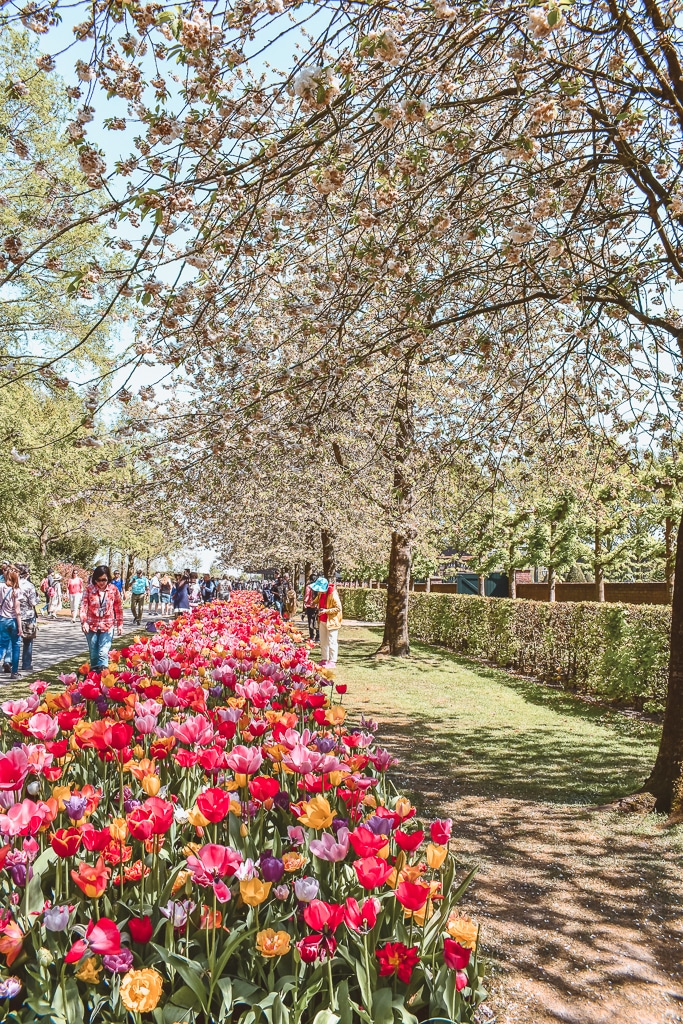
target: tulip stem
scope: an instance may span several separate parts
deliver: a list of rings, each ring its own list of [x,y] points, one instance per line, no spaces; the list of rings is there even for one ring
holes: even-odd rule
[[[335,1001],[332,971],[331,957],[327,957],[327,967],[328,981],[330,1005],[330,1009],[334,1012],[336,1010]]]

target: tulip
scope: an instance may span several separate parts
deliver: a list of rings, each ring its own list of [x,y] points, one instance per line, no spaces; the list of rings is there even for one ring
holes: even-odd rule
[[[301,959],[305,963],[312,963],[317,961],[324,962],[329,959],[333,959],[336,949],[336,941],[333,936],[314,935],[310,935],[297,942],[296,946]]]
[[[451,837],[452,823],[451,819],[438,819],[431,824],[430,833],[432,842],[437,845],[447,845]]]
[[[384,884],[391,873],[393,869],[381,858],[375,856],[371,856],[355,861],[353,865],[360,883],[365,889],[372,889]]]
[[[140,944],[146,944],[151,939],[153,932],[153,926],[151,917],[147,916],[137,918],[131,918],[128,923],[128,927],[133,941]]]
[[[263,761],[262,753],[258,747],[247,747],[243,745],[236,745],[229,754],[226,759],[226,763],[235,773],[248,776],[256,774]]]
[[[40,712],[31,716],[26,724],[30,734],[37,739],[44,741],[49,741],[53,740],[59,731],[60,727],[58,722],[54,720],[51,716],[42,712]]]
[[[303,914],[305,922],[314,930],[321,932],[326,929],[334,933],[344,919],[344,906],[330,903],[315,899],[304,908]]]
[[[0,930],[0,952],[6,955],[7,966],[10,967],[22,951],[24,934],[19,926],[16,922],[10,920],[6,922]]]
[[[28,773],[28,755],[20,748],[12,748],[6,753],[0,752],[0,790],[9,791],[20,790]]]
[[[463,946],[455,940],[447,937],[444,941],[444,962],[449,969],[458,971],[462,971],[468,966],[471,955],[471,950]]]
[[[285,871],[284,861],[280,858],[265,854],[261,856],[259,861],[261,873],[265,881],[276,883],[280,881]]]
[[[448,848],[445,846],[441,846],[431,843],[427,845],[426,854],[427,863],[430,869],[435,870],[440,869],[448,853]]]
[[[408,881],[401,882],[396,890],[396,898],[406,909],[414,912],[419,910],[424,907],[430,894],[430,886],[422,883],[415,883]]]
[[[381,907],[380,901],[374,897],[367,898],[360,907],[358,903],[353,897],[348,897],[344,906],[344,920],[347,926],[354,932],[369,931],[374,927]]]
[[[240,895],[243,901],[248,905],[254,907],[259,905],[267,899],[270,891],[271,886],[271,882],[264,882],[255,877],[248,880],[244,880],[240,882]]]
[[[198,809],[204,817],[209,822],[217,823],[223,820],[228,814],[230,806],[230,795],[223,790],[218,788],[211,788],[206,790],[198,796],[196,801]]]
[[[271,958],[284,955],[290,951],[291,945],[291,940],[289,935],[285,930],[276,931],[272,929],[265,929],[257,933],[256,938],[256,948],[261,955],[267,958]]]
[[[414,852],[420,845],[424,838],[424,833],[421,829],[412,833],[407,833],[399,829],[393,834],[398,847],[405,852]]]
[[[60,932],[65,930],[68,924],[71,909],[67,906],[55,906],[46,908],[43,914],[43,922],[47,930],[54,932]]]
[[[353,832],[349,834],[349,840],[358,856],[364,858],[372,857],[378,854],[380,850],[387,846],[388,841],[386,836],[381,834],[375,834],[371,829],[361,826]]]
[[[123,947],[118,953],[103,955],[102,960],[103,967],[112,973],[124,974],[130,970],[133,965],[134,959],[132,951]]]
[[[50,834],[50,845],[60,859],[75,855],[80,846],[82,841],[81,831],[74,827],[60,829]]]
[[[387,942],[384,946],[376,950],[376,956],[380,965],[379,976],[390,976],[396,974],[402,983],[409,984],[415,966],[419,961],[418,946],[408,947],[400,942],[393,943]]]
[[[312,840],[309,845],[310,851],[319,859],[329,862],[339,862],[345,859],[349,849],[349,835],[348,828],[341,827],[338,831],[336,838],[329,833],[323,833],[318,840]]]
[[[302,902],[309,902],[316,898],[319,888],[319,882],[314,878],[308,876],[296,879],[294,883],[294,890],[296,898]]]
[[[272,799],[277,795],[280,790],[280,786],[278,782],[275,778],[268,776],[256,776],[249,781],[249,789],[252,796],[256,801],[263,802],[268,799]]]
[[[105,865],[101,856],[94,867],[84,862],[80,862],[77,869],[70,872],[72,879],[88,898],[99,898],[105,892],[111,872]]]
[[[310,801],[303,803],[304,813],[300,815],[299,820],[306,826],[317,830],[328,828],[332,823],[334,816],[328,800],[321,796],[316,796]]]
[[[72,963],[81,959],[88,950],[100,954],[118,954],[121,950],[121,938],[119,930],[115,922],[109,918],[103,917],[96,922],[92,921],[88,925],[84,939],[77,940],[64,957],[66,963]]]

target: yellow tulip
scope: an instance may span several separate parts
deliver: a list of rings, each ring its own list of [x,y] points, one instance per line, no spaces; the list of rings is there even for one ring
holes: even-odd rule
[[[112,820],[109,824],[109,830],[112,840],[121,843],[125,843],[127,839],[128,833],[126,819],[119,817]]]
[[[466,948],[474,950],[477,944],[478,926],[470,917],[464,914],[460,914],[457,910],[453,910],[450,915],[446,927],[449,935]]]
[[[161,786],[160,778],[156,774],[151,774],[145,776],[142,780],[141,785],[145,793],[149,796],[156,796]]]
[[[346,709],[339,705],[334,705],[326,711],[325,718],[327,723],[333,726],[341,725],[344,721],[346,716]]]
[[[124,975],[120,989],[120,998],[127,1010],[137,1014],[150,1012],[155,1009],[159,1002],[162,994],[163,978],[154,968],[145,968],[138,970],[131,969]]]
[[[426,849],[426,857],[428,866],[433,870],[438,870],[442,865],[447,855],[448,849],[446,846],[437,845],[432,843],[429,843]]]
[[[95,962],[94,958],[88,957],[76,973],[76,977],[82,982],[94,985],[99,984],[102,967]]]
[[[268,882],[264,882],[254,876],[254,878],[240,881],[240,894],[244,903],[253,907],[257,906],[264,902],[268,897],[272,883]]]
[[[188,811],[188,819],[189,823],[196,827],[205,827],[209,824],[209,820],[205,818],[205,817],[198,808],[195,806]]]
[[[395,809],[396,813],[403,819],[409,815],[413,808],[411,801],[405,797],[400,797],[396,800]]]
[[[60,811],[64,811],[64,802],[70,798],[71,794],[71,789],[67,786],[54,786],[52,792],[52,797],[57,801]]]
[[[328,800],[320,795],[316,795],[312,800],[303,803],[304,813],[299,819],[300,822],[308,827],[318,830],[328,828],[334,820],[334,816]]]

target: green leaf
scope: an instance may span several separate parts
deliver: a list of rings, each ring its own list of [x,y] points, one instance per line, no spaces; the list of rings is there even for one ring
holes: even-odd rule
[[[339,1024],[340,1016],[329,1009],[323,1009],[318,1012],[313,1020],[313,1024]]]
[[[60,1022],[65,1020],[72,1024],[84,1024],[84,1007],[78,991],[78,985],[74,977],[67,977],[63,986],[57,984],[53,997],[53,1014],[52,1019]]]
[[[372,1017],[374,1024],[393,1024],[393,994],[391,988],[380,988],[375,991],[372,996]]]
[[[170,953],[163,947],[151,942],[151,944],[165,963],[177,970],[187,985],[196,995],[204,1011],[208,1014],[209,1008],[207,1004],[208,993],[197,972],[197,965],[192,961],[173,953]]]
[[[337,987],[337,1003],[340,1020],[340,1024],[353,1024],[353,1017],[349,993],[348,979],[344,979]]]

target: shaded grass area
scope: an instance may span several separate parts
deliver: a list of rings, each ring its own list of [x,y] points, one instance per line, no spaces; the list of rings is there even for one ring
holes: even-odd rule
[[[637,789],[646,777],[656,754],[660,726],[610,712],[562,693],[496,669],[476,666],[455,654],[416,643],[409,659],[378,659],[373,656],[379,644],[380,632],[364,628],[342,631],[340,678],[349,683],[354,712],[380,713],[385,720],[380,735],[411,762],[411,767],[439,784],[422,790],[423,798],[439,800],[464,793],[564,803],[603,804]]]
[[[342,631],[338,678],[349,685],[350,716],[379,719],[379,741],[401,759],[391,777],[426,816],[447,815],[454,818],[453,852],[463,872],[476,863],[479,869],[464,906],[481,923],[484,947],[489,962],[492,997],[486,1012],[499,1024],[653,1024],[682,1020],[681,941],[683,937],[683,828],[664,829],[662,816],[621,814],[596,808],[638,789],[649,772],[656,753],[660,726],[616,713],[496,669],[479,666],[445,650],[415,643],[410,659],[375,659],[381,633],[357,628]]]

